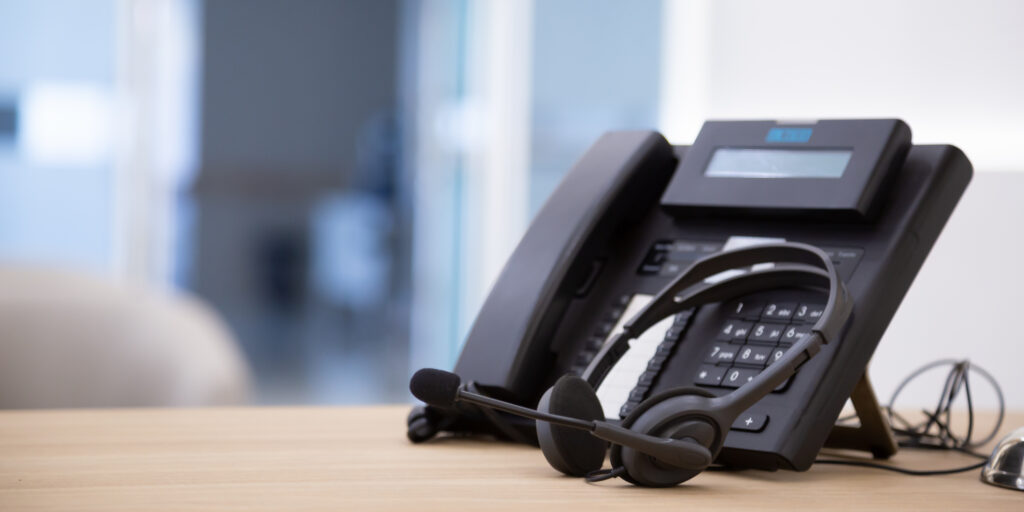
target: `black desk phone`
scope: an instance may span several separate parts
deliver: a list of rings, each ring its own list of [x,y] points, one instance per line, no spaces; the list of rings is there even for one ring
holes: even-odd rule
[[[847,292],[852,311],[841,330],[791,377],[758,400],[731,424],[714,461],[731,467],[806,470],[824,445],[868,450],[882,458],[895,453],[895,445],[866,378],[866,366],[885,329],[970,180],[973,168],[963,153],[952,145],[912,145],[910,127],[896,118],[783,123],[772,121],[708,121],[691,146],[671,146],[658,132],[610,132],[599,139],[567,175],[540,210],[504,268],[476,318],[454,370],[473,392],[533,408],[545,390],[566,374],[588,375],[597,354],[606,352],[615,335],[672,280],[701,258],[745,247],[784,242],[807,244],[826,254]],[[676,387],[696,388],[709,397],[722,396],[753,381],[810,332],[825,310],[826,291],[783,281],[776,287],[728,297],[665,317],[638,335],[596,381],[601,415],[614,423],[630,415],[645,399]],[[534,422],[466,403],[448,407],[416,408],[410,416],[409,438],[420,442],[440,431],[490,434],[516,441],[538,443]],[[851,398],[862,422],[859,429],[834,426],[846,400]],[[712,276],[707,283],[773,267],[769,262]]]

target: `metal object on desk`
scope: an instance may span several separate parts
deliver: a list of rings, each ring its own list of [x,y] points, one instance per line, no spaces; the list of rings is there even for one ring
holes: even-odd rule
[[[1000,441],[995,448],[988,462],[981,471],[981,478],[984,482],[994,485],[1024,491],[1024,426],[1017,429]]]

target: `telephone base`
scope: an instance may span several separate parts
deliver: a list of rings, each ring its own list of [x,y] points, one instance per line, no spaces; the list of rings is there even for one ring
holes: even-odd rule
[[[872,386],[865,371],[849,396],[860,422],[860,426],[835,425],[831,431],[825,443],[825,447],[830,448],[856,450],[869,452],[877,459],[887,459],[896,453],[899,448],[890,425],[884,416]]]

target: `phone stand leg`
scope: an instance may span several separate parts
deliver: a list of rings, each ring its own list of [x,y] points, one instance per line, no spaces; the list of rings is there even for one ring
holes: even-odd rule
[[[850,398],[860,422],[858,427],[839,425],[834,426],[825,443],[826,447],[832,448],[868,451],[877,459],[887,459],[897,452],[898,446],[889,424],[883,413],[867,375],[866,371],[854,388]]]

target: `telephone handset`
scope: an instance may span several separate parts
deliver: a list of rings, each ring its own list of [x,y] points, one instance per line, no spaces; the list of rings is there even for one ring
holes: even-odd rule
[[[795,280],[780,280],[777,288],[746,290],[650,323],[635,318],[658,292],[694,262],[714,254],[751,245],[792,242],[810,245],[826,253],[849,295],[854,313],[842,333],[789,379],[752,405],[729,428],[715,462],[736,467],[807,470],[823,444],[869,449],[877,456],[892,455],[896,446],[882,434],[833,428],[843,404],[853,395],[864,426],[879,425],[864,371],[877,343],[972,176],[971,164],[957,148],[947,145],[912,145],[909,126],[896,119],[785,123],[770,121],[707,121],[692,146],[671,146],[656,132],[612,132],[599,139],[566,176],[537,215],[499,277],[476,318],[454,370],[476,392],[532,408],[562,375],[575,374],[596,383],[602,416],[613,423],[629,417],[650,398],[668,390],[689,387],[711,396],[725,396],[753,382],[807,336],[824,313],[825,293]],[[441,431],[489,433],[521,442],[537,443],[535,424],[468,404],[414,409],[409,418],[409,438],[419,442]],[[620,359],[606,357],[622,331],[640,320],[645,324]],[[771,268],[771,262],[710,277],[708,283]]]

